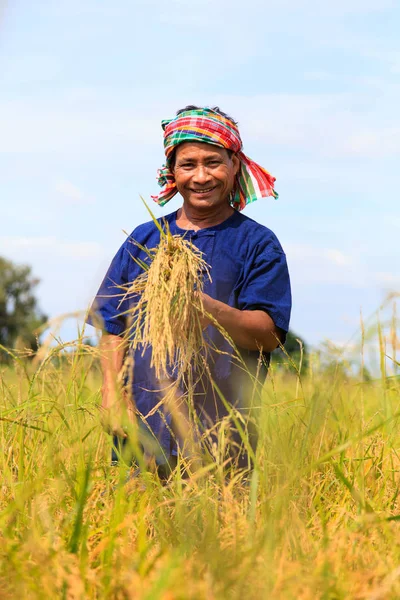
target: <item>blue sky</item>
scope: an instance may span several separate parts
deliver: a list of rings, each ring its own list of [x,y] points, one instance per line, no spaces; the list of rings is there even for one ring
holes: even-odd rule
[[[46,1],[16,1],[0,4],[0,179],[1,198],[0,254],[16,261],[30,264],[42,282],[37,291],[43,310],[51,316],[86,308],[126,231],[149,219],[138,197],[157,193],[156,171],[163,161],[160,121],[188,103],[218,105],[239,121],[245,152],[275,175],[279,200],[264,199],[248,207],[245,213],[274,230],[287,254],[293,284],[293,329],[313,345],[327,338],[343,344],[358,327],[360,308],[367,315],[377,308],[387,293],[400,290],[398,238],[400,234],[399,186],[400,182],[400,3],[387,0],[339,0],[326,4],[315,0],[268,2],[264,0],[208,0],[192,5],[182,0]],[[162,209],[152,205],[158,217],[179,207],[178,197]],[[72,321],[63,329],[65,336],[74,335],[75,327]]]

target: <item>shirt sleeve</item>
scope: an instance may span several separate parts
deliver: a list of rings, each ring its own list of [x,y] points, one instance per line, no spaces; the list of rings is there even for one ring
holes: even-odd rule
[[[274,249],[267,250],[257,250],[245,269],[244,280],[238,296],[238,309],[243,310],[262,310],[268,313],[275,325],[287,333],[289,329],[289,325],[291,309],[291,290],[289,274],[286,259],[284,252]]]
[[[115,335],[121,336],[125,333],[127,319],[125,314],[128,309],[129,304],[128,300],[124,297],[125,292],[123,288],[128,282],[128,261],[130,257],[125,242],[114,257],[97,293],[89,311],[89,315],[86,322],[108,333]]]

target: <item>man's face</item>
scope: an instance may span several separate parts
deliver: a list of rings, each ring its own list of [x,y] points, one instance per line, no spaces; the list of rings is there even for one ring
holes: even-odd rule
[[[223,148],[202,142],[185,142],[177,146],[175,158],[174,174],[177,188],[187,204],[198,209],[225,207],[234,185],[236,175],[240,166],[240,162],[236,155],[229,156],[228,152]]]

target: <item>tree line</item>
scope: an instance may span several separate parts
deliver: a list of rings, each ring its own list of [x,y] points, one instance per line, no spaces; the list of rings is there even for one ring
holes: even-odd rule
[[[27,265],[18,265],[7,259],[0,257],[0,347],[35,351],[37,347],[37,331],[47,320],[47,316],[43,314],[39,307],[35,292],[40,280],[33,276],[31,267]],[[0,353],[0,360],[6,360],[7,354],[1,348]]]

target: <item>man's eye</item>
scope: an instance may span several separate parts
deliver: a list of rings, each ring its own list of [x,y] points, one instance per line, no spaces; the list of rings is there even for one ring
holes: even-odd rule
[[[220,161],[214,160],[216,161],[211,161],[207,164],[209,164],[209,166],[214,167],[218,167],[221,163]]]

